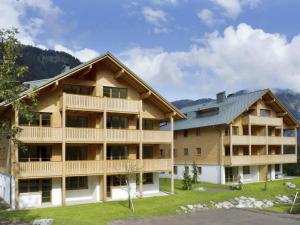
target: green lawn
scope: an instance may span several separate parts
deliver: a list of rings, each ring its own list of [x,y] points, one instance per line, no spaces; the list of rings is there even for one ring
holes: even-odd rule
[[[267,191],[263,191],[264,183],[257,183],[244,185],[242,191],[231,191],[229,190],[224,192],[212,193],[196,191],[185,191],[181,190],[181,181],[175,181],[175,190],[176,194],[162,197],[154,197],[134,200],[135,209],[135,213],[132,213],[127,207],[127,201],[123,201],[102,203],[52,208],[37,209],[31,210],[14,211],[8,212],[4,211],[0,211],[0,219],[2,218],[12,220],[31,221],[36,218],[53,218],[56,225],[101,225],[116,219],[132,217],[140,217],[175,214],[175,210],[182,205],[200,203],[209,203],[210,200],[217,202],[227,200],[237,196],[250,196],[259,199],[273,199],[277,194],[291,195],[295,192],[283,185],[284,181],[279,181],[269,182]],[[165,179],[161,179],[161,189],[169,192],[169,180]],[[278,212],[287,212],[290,207],[282,206],[277,206],[269,210],[272,210]],[[228,186],[202,183],[201,184],[197,184],[197,186],[217,188]],[[289,180],[300,187],[300,178]]]

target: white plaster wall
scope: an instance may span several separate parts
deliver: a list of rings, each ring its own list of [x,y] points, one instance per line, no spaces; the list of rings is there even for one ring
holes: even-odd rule
[[[144,184],[143,187],[143,194],[147,195],[148,194],[152,194],[159,193],[159,173],[153,173],[153,184]],[[137,196],[139,193],[139,185],[137,185]]]
[[[53,178],[52,181],[52,192],[51,190],[52,198],[52,204],[53,206],[57,206],[62,205],[62,198],[61,181],[62,181],[61,178]]]
[[[42,199],[42,193],[40,192],[35,192],[33,193],[20,193],[19,196],[19,208],[23,209],[24,208],[34,208],[41,207]]]
[[[275,165],[271,165],[270,178],[271,180],[275,180]]]
[[[222,174],[224,173],[225,174],[223,166],[215,165],[196,165],[202,167],[202,173],[198,175],[198,181],[201,182],[218,183],[225,182],[225,175],[223,176]],[[192,178],[193,174],[193,165],[175,164],[176,167],[177,165],[177,174],[174,174],[174,178],[177,179],[183,179],[183,174],[185,169],[185,165],[189,167],[189,173]],[[169,173],[163,173],[159,175],[162,178],[169,178],[171,177]],[[222,176],[224,177],[224,181],[222,181]]]
[[[99,177],[97,176],[89,176],[88,179],[88,189],[76,190],[66,190],[66,203],[89,202],[95,202],[99,201],[99,194],[97,197],[97,193],[100,193],[96,190],[99,189]]]
[[[10,197],[11,191],[11,176],[6,174],[0,173],[0,197],[8,204],[10,204],[11,196]]]
[[[128,197],[128,190],[127,186],[117,186],[119,187],[112,186],[111,191],[111,199],[116,200],[120,200],[127,199]],[[136,176],[134,175],[129,178],[130,192],[131,197],[134,198],[136,197],[136,189],[137,191],[136,182]]]
[[[254,182],[258,182],[259,180],[259,167],[257,166],[250,166],[250,174],[244,175],[243,174],[243,168],[241,165],[238,170],[239,172],[240,177],[241,175],[241,181],[244,183]]]

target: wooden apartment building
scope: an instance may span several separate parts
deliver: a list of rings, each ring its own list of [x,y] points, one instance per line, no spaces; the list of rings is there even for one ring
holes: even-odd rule
[[[297,132],[298,122],[292,115],[274,95],[270,90],[261,90],[259,91],[238,93],[226,96],[225,92],[217,94],[216,100],[193,106],[183,108],[182,112],[186,115],[187,119],[176,121],[174,125],[174,173],[175,178],[182,179],[184,170],[188,170],[191,176],[193,173],[193,164],[195,163],[197,167],[199,181],[203,181],[215,183],[227,183],[236,182],[240,178],[242,182],[253,182],[265,180],[267,176],[271,180],[283,177],[282,164],[297,163]],[[163,174],[162,177],[169,177],[169,174]],[[164,128],[169,129],[168,125]]]
[[[173,150],[173,121],[185,117],[179,111],[109,53],[101,56],[67,71],[51,79],[27,82],[29,89],[20,97],[24,98],[32,91],[38,92],[38,105],[35,112],[33,121],[27,121],[12,109],[11,105],[2,103],[0,107],[1,118],[9,119],[12,125],[22,129],[17,138],[27,146],[25,151],[13,144],[2,138],[0,149],[1,156],[0,195],[13,208],[24,208],[94,202],[128,198],[128,193],[125,175],[130,174],[129,183],[132,197],[141,197],[145,195],[154,195],[159,193],[159,173],[164,171],[172,174],[173,166],[173,154],[161,154],[159,144],[166,144]],[[170,130],[161,131],[159,125],[163,122],[170,122]],[[173,192],[173,181],[170,188]]]

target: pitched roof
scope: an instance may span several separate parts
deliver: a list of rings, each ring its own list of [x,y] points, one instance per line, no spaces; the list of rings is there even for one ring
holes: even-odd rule
[[[160,101],[164,104],[175,113],[177,119],[185,118],[184,114],[168,101],[164,98],[151,87],[144,81],[128,68],[125,65],[109,52],[106,52],[106,53],[79,65],[56,76],[52,78],[32,81],[27,82],[28,86],[29,84],[29,89],[25,91],[20,94],[20,98],[24,98],[28,94],[34,91],[37,91],[51,85],[56,82],[80,71],[93,65],[93,64],[98,62],[106,58],[110,59],[110,60],[121,68],[137,82],[149,91]],[[11,104],[6,102],[2,102],[1,101],[0,106],[5,106]]]
[[[185,120],[176,121],[174,125],[174,129],[177,130],[187,129],[201,127],[229,124],[249,107],[267,93],[273,94],[269,89],[265,89],[252,92],[228,96],[224,101],[219,103],[215,100],[205,103],[187,107],[180,110],[186,115],[187,119]],[[201,117],[197,116],[197,111],[201,111],[203,112],[208,109],[213,110],[216,112],[208,116],[203,116]],[[295,122],[298,124],[295,118],[290,114],[289,114]],[[283,108],[287,111],[282,105],[279,105]],[[277,98],[278,103],[280,103]]]

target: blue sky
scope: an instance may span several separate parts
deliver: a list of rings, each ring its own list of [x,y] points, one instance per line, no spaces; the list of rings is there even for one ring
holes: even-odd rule
[[[289,88],[296,91],[300,89],[300,27],[298,23],[300,19],[300,1],[292,0],[208,0],[204,1],[188,0],[112,0],[108,1],[90,0],[0,0],[0,28],[17,27],[20,31],[18,38],[23,43],[47,49],[52,49],[68,52],[83,61],[87,60],[107,51],[111,52],[119,58],[135,72],[170,100],[189,98],[213,97],[216,92],[223,91],[231,92],[243,89],[274,88]]]

